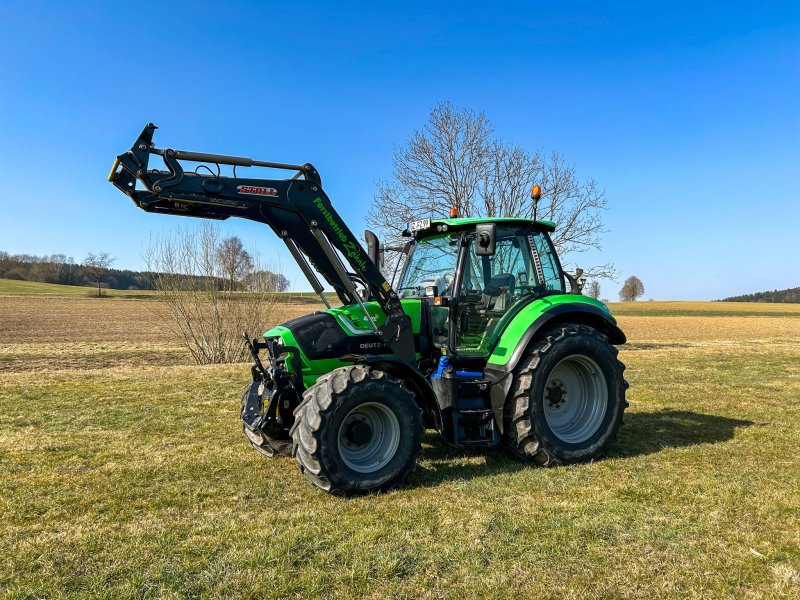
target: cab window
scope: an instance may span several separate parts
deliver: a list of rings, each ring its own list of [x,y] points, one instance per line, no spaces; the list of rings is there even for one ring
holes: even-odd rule
[[[557,262],[548,237],[540,232],[512,227],[497,227],[496,252],[493,256],[477,256],[473,240],[469,242],[458,300],[457,330],[456,334],[457,354],[467,356],[484,356],[488,354],[508,321],[515,313],[515,308],[527,303],[534,296],[563,290]]]

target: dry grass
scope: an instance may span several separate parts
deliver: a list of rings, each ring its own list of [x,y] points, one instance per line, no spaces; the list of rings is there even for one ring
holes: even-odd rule
[[[662,309],[660,316],[618,312],[632,343],[621,351],[631,385],[626,423],[607,461],[548,470],[527,467],[498,453],[461,452],[448,448],[435,434],[426,435],[422,462],[406,488],[390,494],[348,501],[327,496],[307,484],[292,460],[268,460],[253,452],[240,434],[237,399],[248,376],[247,365],[195,367],[187,364],[137,301],[69,300],[48,304],[23,298],[0,306],[0,592],[10,597],[402,597],[604,597],[608,598],[699,597],[797,597],[800,592],[800,401],[800,318],[769,316],[698,316],[704,305]]]
[[[172,342],[174,338],[162,319],[158,301],[121,298],[91,298],[0,296],[0,342],[47,341],[87,342],[91,341]],[[270,323],[265,323],[264,327],[313,311],[321,305],[287,303],[280,306]]]
[[[691,302],[683,301],[655,302],[640,302],[612,303],[608,304],[616,315],[661,316],[741,316],[764,317],[770,316],[791,317],[800,317],[800,304],[781,304],[733,302]]]
[[[774,341],[787,341],[800,342],[800,318],[762,317],[724,317],[710,316],[706,317],[688,316],[655,317],[618,315],[618,322],[630,340],[632,346],[642,342],[672,342],[708,344],[713,343],[723,343],[740,344],[745,342]]]

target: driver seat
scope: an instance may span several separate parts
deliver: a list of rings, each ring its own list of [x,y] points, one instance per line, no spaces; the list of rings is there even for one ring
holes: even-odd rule
[[[484,300],[488,310],[493,310],[505,312],[510,307],[510,300],[513,295],[515,286],[515,276],[510,273],[499,273],[491,277],[484,291]],[[507,288],[501,292],[501,288]],[[494,294],[488,293],[494,291]]]

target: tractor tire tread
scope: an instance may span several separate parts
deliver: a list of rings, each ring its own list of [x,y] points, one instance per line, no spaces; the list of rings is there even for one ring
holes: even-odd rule
[[[354,386],[360,386],[370,382],[400,387],[412,400],[415,420],[421,430],[421,410],[413,398],[413,393],[405,387],[401,381],[391,376],[384,371],[363,365],[352,365],[339,368],[320,377],[315,384],[305,391],[301,402],[294,412],[295,420],[290,432],[293,441],[292,454],[298,462],[301,470],[314,485],[325,491],[335,495],[346,496],[358,495],[366,492],[359,489],[359,481],[350,480],[335,472],[335,465],[324,459],[321,437],[326,421],[336,410],[335,397],[353,392]],[[421,450],[421,444],[417,444],[407,468],[388,485],[381,485],[369,491],[383,492],[395,488],[405,482],[414,470]]]
[[[544,334],[538,342],[534,342],[517,367],[505,409],[507,433],[504,437],[503,446],[512,456],[543,467],[559,466],[571,461],[566,461],[558,457],[542,443],[531,416],[531,389],[534,383],[535,373],[545,356],[559,343],[569,337],[580,335],[593,337],[611,349],[614,358],[613,365],[622,379],[623,395],[629,384],[622,376],[626,366],[617,358],[619,350],[609,342],[607,336],[592,327],[580,324],[564,324]],[[612,425],[612,429],[608,437],[609,441],[616,439],[618,430],[622,423],[622,411],[620,416]],[[623,397],[622,408],[628,407],[628,403]],[[603,456],[601,452],[594,457]]]

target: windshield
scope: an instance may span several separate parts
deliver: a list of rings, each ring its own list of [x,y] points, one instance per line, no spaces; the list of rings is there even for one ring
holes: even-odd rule
[[[401,278],[398,291],[401,298],[409,298],[431,296],[448,296],[452,294],[452,286],[454,279],[460,238],[459,234],[444,234],[444,235],[421,240],[416,243],[408,265]]]

